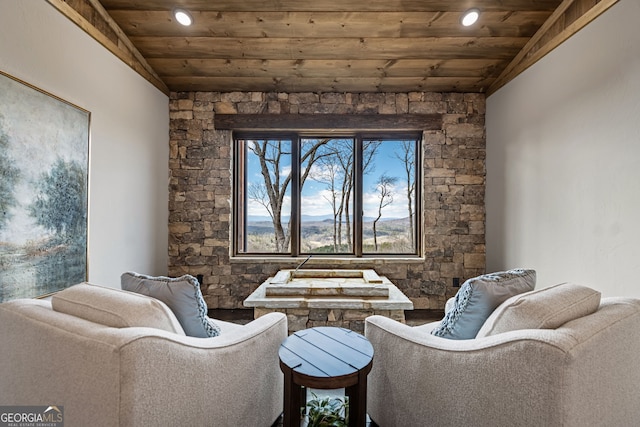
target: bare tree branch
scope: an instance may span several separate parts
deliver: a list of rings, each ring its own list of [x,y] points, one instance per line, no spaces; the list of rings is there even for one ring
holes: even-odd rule
[[[374,248],[375,252],[378,252],[377,231],[377,224],[382,216],[382,209],[387,206],[393,203],[393,188],[398,179],[397,177],[390,177],[383,173],[379,178],[376,184],[376,189],[379,193],[378,196],[379,200],[378,211],[378,216],[373,222]]]
[[[290,147],[291,141],[274,139],[252,141],[247,144],[248,149],[257,156],[260,166],[260,171],[264,181],[264,186],[262,190],[250,189],[249,197],[264,206],[271,216],[274,229],[276,252],[288,252],[291,237],[289,227],[285,230],[282,223],[282,210],[289,185],[292,179],[291,171],[285,175],[283,174],[284,162],[288,155],[289,164],[292,160]],[[300,176],[300,189],[310,172],[312,166],[319,157],[318,149],[326,144],[328,139],[316,140],[309,150],[301,154],[301,164],[307,161],[307,168]],[[268,207],[265,203],[268,198]]]
[[[414,141],[402,141],[401,153],[395,152],[396,157],[404,164],[405,168],[407,188],[406,192],[408,209],[409,223],[409,232],[411,245],[414,250],[415,248],[415,235],[414,228],[413,205],[415,194],[415,159]]]

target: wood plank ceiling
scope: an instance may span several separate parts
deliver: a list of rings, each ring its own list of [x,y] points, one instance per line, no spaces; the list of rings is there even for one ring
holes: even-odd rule
[[[600,0],[312,0],[98,0],[101,5],[170,91],[401,92],[419,91],[490,92],[504,83],[518,66],[538,51],[546,53],[545,45],[598,5]],[[461,13],[471,7],[480,8],[480,20],[468,29],[460,24]],[[189,10],[195,23],[189,27],[179,25],[171,13],[175,6]],[[611,4],[618,0],[602,0]]]

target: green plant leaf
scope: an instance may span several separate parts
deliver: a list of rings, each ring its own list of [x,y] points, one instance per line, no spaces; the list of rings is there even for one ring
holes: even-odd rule
[[[348,398],[328,398],[319,399],[318,396],[312,393],[313,398],[307,402],[307,427],[346,427],[348,424]]]

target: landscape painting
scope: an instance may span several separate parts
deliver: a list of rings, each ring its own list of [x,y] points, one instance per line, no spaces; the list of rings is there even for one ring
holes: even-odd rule
[[[88,181],[90,113],[80,108],[0,71],[0,302],[16,299],[43,296],[87,280]]]

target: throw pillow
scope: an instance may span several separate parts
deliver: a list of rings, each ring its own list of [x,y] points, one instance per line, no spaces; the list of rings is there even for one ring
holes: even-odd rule
[[[80,283],[54,294],[51,301],[53,310],[114,328],[137,327],[149,327],[164,330],[185,336],[183,329],[173,313],[164,303],[156,299],[134,293],[112,288],[103,287],[86,283]]]
[[[187,274],[177,278],[162,277],[164,276],[154,277],[140,274],[133,272],[126,272],[121,277],[122,289],[153,297],[163,302],[172,310],[188,336],[205,338],[219,336],[220,328],[207,317],[207,307],[204,301],[197,278]]]
[[[444,313],[445,315],[451,311],[455,306],[455,297],[451,297],[446,301],[445,306]]]
[[[601,293],[593,289],[575,284],[566,283],[551,287],[533,291],[511,297],[496,309],[489,317],[478,333],[477,337],[489,336],[513,330],[528,329],[555,329],[570,321],[590,314],[596,311],[600,305]]]
[[[533,290],[536,282],[536,270],[522,269],[514,269],[509,271],[486,274],[467,280],[461,287],[455,297],[454,306],[445,316],[438,327],[430,333],[440,337],[452,339],[473,339],[492,312],[503,302],[514,295]]]

